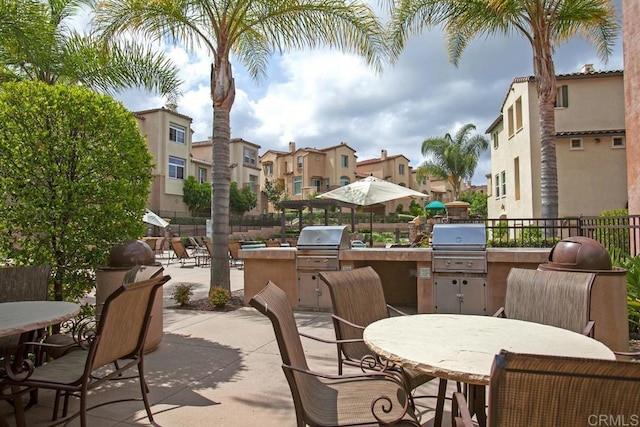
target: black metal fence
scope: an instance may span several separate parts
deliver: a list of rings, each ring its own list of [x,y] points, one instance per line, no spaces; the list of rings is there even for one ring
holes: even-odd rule
[[[628,255],[637,257],[640,239],[640,215],[631,215],[627,216],[581,216],[552,219],[536,218],[480,219],[450,219],[450,222],[485,223],[487,228],[487,244],[492,247],[551,247],[560,240],[573,236],[584,236],[597,240],[611,253],[615,256]]]

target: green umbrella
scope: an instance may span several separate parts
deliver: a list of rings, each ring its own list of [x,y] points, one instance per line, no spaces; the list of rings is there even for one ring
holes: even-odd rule
[[[446,209],[445,205],[441,202],[437,200],[434,200],[427,204],[425,207],[426,210],[446,210]]]

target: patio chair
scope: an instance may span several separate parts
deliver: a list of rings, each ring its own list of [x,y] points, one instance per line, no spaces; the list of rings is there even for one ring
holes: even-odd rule
[[[365,327],[378,320],[389,317],[391,311],[398,315],[406,315],[403,312],[387,304],[385,298],[380,277],[372,267],[368,266],[352,270],[334,271],[321,271],[318,276],[327,284],[331,297],[333,312],[332,317],[336,338],[338,361],[338,373],[342,374],[344,364],[363,368],[363,361],[378,361],[372,369],[382,369],[386,367],[386,362],[378,360],[362,339]],[[410,390],[436,378],[410,369],[402,369]],[[439,387],[438,402],[441,410],[445,398],[447,381],[441,378]]]
[[[566,329],[589,336],[593,336],[594,322],[589,319],[590,313],[590,298],[591,286],[595,278],[595,273],[534,270],[530,269],[512,268],[507,278],[505,306],[499,309],[493,316],[504,317],[549,325]]]
[[[300,337],[295,320],[292,309],[284,292],[272,282],[268,282],[265,288],[251,299],[250,304],[260,312],[271,320],[283,363],[282,367],[288,382],[293,399],[296,414],[297,426],[342,426],[371,425],[401,423],[405,425],[419,426],[412,408],[409,404],[408,393],[405,388],[402,378],[388,373],[374,372],[351,375],[333,375],[314,372],[309,369]]]
[[[170,246],[172,250],[175,255],[175,259],[180,262],[182,268],[188,261],[193,261],[195,266],[197,262],[197,258],[191,256],[185,247],[180,238],[175,238],[170,241]],[[171,261],[171,257],[167,264],[168,265]]]
[[[157,276],[151,279],[123,285],[107,297],[94,333],[90,334],[86,340],[78,339],[81,349],[66,354],[41,366],[30,369],[31,375],[22,381],[12,380],[8,384],[54,390],[58,393],[65,393],[65,404],[63,410],[63,418],[57,424],[63,424],[79,416],[82,427],[87,425],[86,412],[96,407],[123,401],[122,399],[104,402],[89,408],[87,406],[88,392],[109,380],[116,379],[124,379],[122,373],[136,367],[142,398],[149,421],[154,423],[147,395],[149,391],[144,376],[144,346],[155,295],[158,289],[169,280],[171,276]],[[80,410],[67,418],[68,399],[70,395],[80,397]],[[54,412],[54,420],[58,411],[58,398],[56,397]]]
[[[235,267],[239,269],[243,268],[244,264],[243,260],[239,258],[239,251],[241,247],[241,243],[236,241],[230,241],[228,244],[229,253],[229,257],[230,267]]]
[[[489,388],[488,427],[535,426],[543,427],[605,425],[630,425],[637,418],[640,405],[640,364],[631,362],[511,353],[503,350],[494,359]],[[464,396],[460,393],[454,393],[452,414],[454,418],[453,425],[473,426]]]

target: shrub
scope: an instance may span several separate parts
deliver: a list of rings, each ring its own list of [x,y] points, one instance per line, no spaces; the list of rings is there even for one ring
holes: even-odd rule
[[[193,295],[193,285],[189,284],[181,283],[173,290],[172,297],[175,302],[181,306],[186,306],[190,301],[191,296]]]
[[[214,306],[219,307],[224,307],[230,300],[231,296],[230,291],[223,288],[219,286],[213,286],[209,293],[209,300]]]

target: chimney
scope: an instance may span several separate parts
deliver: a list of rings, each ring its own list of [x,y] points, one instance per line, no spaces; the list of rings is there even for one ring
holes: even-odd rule
[[[291,141],[290,143],[289,141],[289,152],[291,153],[295,152],[296,148],[295,142]]]
[[[586,73],[585,74],[594,72],[595,70],[593,64],[584,64],[582,68],[582,73]]]
[[[383,149],[382,151],[381,149],[381,160],[386,160],[387,156],[387,150]]]

